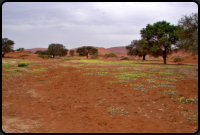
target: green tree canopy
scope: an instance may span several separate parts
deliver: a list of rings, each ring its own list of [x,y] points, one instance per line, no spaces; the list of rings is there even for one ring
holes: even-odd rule
[[[51,55],[50,51],[46,50],[45,51],[39,50],[35,52],[35,54],[44,55]]]
[[[79,53],[79,56],[86,56],[87,55],[85,47],[86,46],[82,47],[81,47],[76,50],[76,53]]]
[[[139,57],[143,56],[143,60],[145,60],[145,56],[149,53],[149,48],[148,50],[147,41],[146,43],[145,39],[141,39],[139,40],[135,40],[131,41],[131,44],[126,46],[126,48],[128,51],[127,50],[127,55],[135,56],[139,56]]]
[[[179,26],[177,31],[176,33],[179,38],[179,41],[177,42],[177,46],[180,50],[184,50],[186,51],[190,50],[192,53],[193,54],[198,54],[198,13],[193,13],[189,16],[185,15],[178,21],[178,26]]]
[[[17,49],[15,50],[17,51],[24,51],[24,48],[19,48]]]
[[[46,51],[50,52],[50,55],[53,55],[54,58],[57,54],[59,56],[63,56],[67,55],[67,53],[68,49],[64,48],[66,47],[61,44],[57,44],[53,43],[48,46],[48,50]]]
[[[5,54],[13,50],[13,45],[15,44],[14,41],[10,40],[7,38],[2,38],[2,52],[3,52],[2,56],[3,58]]]
[[[74,50],[70,50],[70,56],[74,57],[73,56],[75,51]]]
[[[79,53],[80,56],[87,56],[88,59],[88,54],[92,55],[96,53],[97,54],[98,53],[98,49],[95,48],[91,46],[87,46],[85,47],[86,46],[79,48],[76,50],[76,53]]]
[[[173,52],[172,51],[174,47],[172,46],[176,46],[176,42],[178,39],[179,38],[175,35],[176,29],[177,31],[177,26],[171,25],[168,22],[164,21],[160,21],[153,24],[154,25],[147,24],[146,28],[143,28],[140,32],[141,35],[143,39],[145,39],[146,42],[147,40],[148,46],[146,46],[150,49],[151,55],[155,57],[162,56],[164,61],[164,64],[166,64],[166,59],[167,55],[168,55]]]

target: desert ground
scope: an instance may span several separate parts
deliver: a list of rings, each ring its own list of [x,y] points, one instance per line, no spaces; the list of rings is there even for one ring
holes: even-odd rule
[[[11,52],[6,54],[2,61],[2,130],[6,133],[195,133],[198,129],[198,56],[175,54],[167,58],[167,64],[163,64],[162,58],[154,58],[147,56],[145,62],[136,57],[129,60],[119,60],[119,58],[105,58],[102,56],[96,59],[88,59],[85,57],[68,57],[43,59],[32,53],[24,52]],[[174,57],[180,57],[185,59],[180,62],[173,62]],[[18,67],[18,63],[26,63],[29,67]]]

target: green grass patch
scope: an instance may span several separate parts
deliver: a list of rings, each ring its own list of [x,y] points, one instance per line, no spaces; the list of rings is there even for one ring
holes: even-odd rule
[[[195,96],[195,98],[190,98],[188,99],[184,97],[180,97],[180,98],[173,100],[175,101],[185,103],[190,103],[192,105],[197,102],[198,102],[198,100]]]
[[[100,65],[105,64],[105,66],[110,65],[123,64],[124,65],[125,64],[132,65],[136,65],[134,63],[136,62],[130,61],[110,61],[96,60],[79,60],[79,62],[89,63],[94,64],[102,64]]]
[[[172,72],[168,71],[162,71],[158,72],[159,75],[168,76],[172,76],[174,74]]]
[[[156,76],[152,74],[140,73],[125,72],[121,72],[123,73],[115,73],[112,75],[116,76],[114,77],[120,80],[127,80],[134,81],[138,79],[139,78],[149,78],[154,76]]]
[[[95,74],[93,73],[85,73],[82,75],[86,76],[90,76]]]
[[[117,114],[117,115],[122,116],[129,117],[131,116],[126,114],[130,114],[127,110],[129,109],[119,109],[118,107],[116,108],[112,107],[104,114],[110,115],[112,117]]]
[[[37,68],[39,69],[33,69],[26,72],[32,73],[35,72],[42,72],[46,71],[47,68]]]
[[[2,73],[2,77],[10,77],[11,75],[10,74]]]
[[[44,79],[38,79],[38,81],[44,81]]]
[[[9,60],[5,60],[8,61],[23,61],[20,59],[7,59]]]
[[[110,81],[106,81],[106,84],[110,84],[110,85],[114,84],[123,83],[127,83],[129,81],[124,81],[120,80],[122,81],[114,81],[116,82]]]
[[[43,83],[48,84],[52,83],[52,81],[46,81]]]
[[[97,75],[101,76],[105,76],[109,74],[108,72],[98,72]]]
[[[39,78],[41,76],[32,76],[32,78]]]
[[[66,64],[61,66],[66,67],[73,67],[78,68],[84,66],[85,66],[85,64],[81,64],[75,65]]]
[[[9,63],[2,63],[2,68],[9,68],[15,66]]]
[[[62,78],[62,76],[54,76],[56,77],[51,77],[54,78]]]
[[[177,97],[179,93],[178,92],[169,90],[169,91],[164,90],[164,92],[157,92],[159,93],[163,93],[164,96],[172,96]]]
[[[176,77],[182,80],[188,80],[186,79],[182,76],[178,77]]]
[[[2,69],[3,71],[8,72],[23,72],[25,70],[21,69]]]
[[[77,71],[73,71],[76,72],[83,72],[80,70],[75,70]]]
[[[193,113],[192,115],[190,115],[188,119],[185,121],[179,123],[181,124],[191,121],[196,124],[196,120],[197,122],[196,117]]]

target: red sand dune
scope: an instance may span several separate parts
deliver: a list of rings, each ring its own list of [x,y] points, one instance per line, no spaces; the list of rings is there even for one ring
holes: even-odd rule
[[[30,52],[34,53],[39,50],[40,50],[44,51],[48,49],[46,48],[33,48],[31,49],[25,49],[25,51],[32,51]]]
[[[117,47],[105,48],[108,50],[111,52],[112,52],[120,56],[122,55],[126,56],[127,55],[127,51],[125,47],[126,46],[120,46],[122,47]]]

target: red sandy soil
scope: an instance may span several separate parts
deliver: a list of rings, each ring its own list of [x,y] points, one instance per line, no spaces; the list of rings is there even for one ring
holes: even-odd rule
[[[24,76],[8,77],[2,78],[2,130],[7,133],[76,133],[74,132],[83,133],[96,133],[100,132],[107,133],[119,132],[126,133],[193,133],[198,130],[198,102],[191,106],[188,104],[183,104],[178,102],[167,100],[164,98],[171,99],[161,94],[156,94],[156,91],[161,91],[161,88],[156,88],[153,90],[143,93],[139,91],[130,90],[124,83],[115,85],[105,84],[105,80],[115,80],[109,76],[83,76],[83,72],[73,72],[77,70],[83,70],[83,68],[65,67],[58,67],[56,68],[50,68],[44,72],[29,73],[23,72]],[[5,58],[2,58],[3,61],[11,58],[7,57],[29,60],[31,60],[40,65],[30,65],[29,68],[37,68],[55,66],[64,63],[74,65],[79,64],[75,61],[54,61],[51,59],[43,59],[34,54],[26,52],[13,52],[5,54]],[[196,96],[198,97],[198,70],[192,70],[189,72],[194,72],[197,74],[193,79],[183,74],[183,76],[188,80],[183,80],[176,84],[177,90],[184,97],[188,98]],[[130,117],[118,116],[111,117],[105,113],[111,106],[116,107],[129,108]],[[191,113],[195,114],[197,121],[196,125],[190,121],[183,124],[178,123],[181,121],[185,121]],[[184,62],[192,64],[198,64],[198,57],[190,56]],[[41,81],[38,81],[37,78],[33,78],[33,76],[42,76],[39,78],[46,80],[50,80],[53,82],[49,84],[45,84]],[[108,59],[101,57],[104,60],[120,60],[117,58],[112,58]],[[95,65],[91,65],[90,68],[99,68]],[[28,54],[30,56],[18,57],[24,54]],[[62,78],[52,78],[56,76],[62,76]],[[184,107],[188,109],[188,111],[183,111]],[[167,60],[172,63],[172,58]],[[102,67],[106,69],[113,67]],[[157,61],[162,63],[162,59]],[[91,83],[96,83],[95,85],[91,85]],[[166,103],[165,107],[162,105]]]

